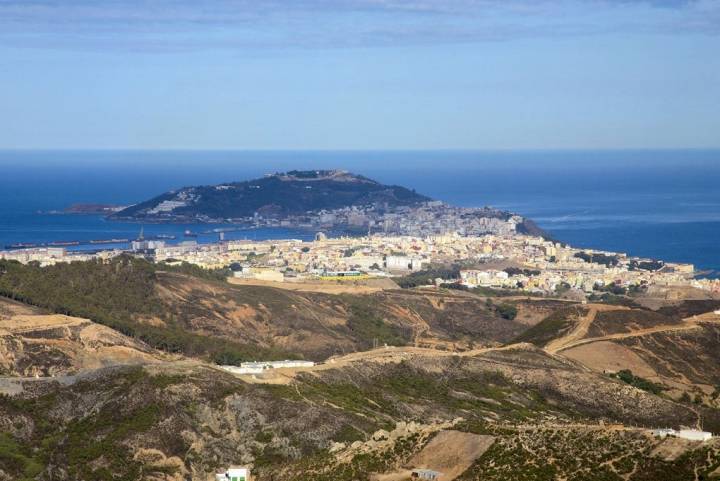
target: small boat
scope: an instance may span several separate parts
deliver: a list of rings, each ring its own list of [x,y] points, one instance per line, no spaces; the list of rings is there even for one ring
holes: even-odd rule
[[[185,230],[184,232],[184,236],[187,237],[198,237],[198,234],[195,233],[189,230]]]

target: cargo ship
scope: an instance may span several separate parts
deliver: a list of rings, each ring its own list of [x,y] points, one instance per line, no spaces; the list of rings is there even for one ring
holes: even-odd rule
[[[28,243],[16,243],[14,244],[6,245],[5,248],[10,249],[20,249],[33,248],[38,247],[38,244]]]
[[[122,243],[126,243],[130,242],[130,240],[126,238],[122,239],[114,239],[94,240],[90,240],[89,243],[92,244],[101,244]]]
[[[74,246],[78,246],[82,243],[79,241],[54,241],[46,244],[47,246],[52,247],[65,247]]]

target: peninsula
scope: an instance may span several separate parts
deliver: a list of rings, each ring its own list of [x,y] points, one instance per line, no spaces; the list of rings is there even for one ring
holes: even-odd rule
[[[544,232],[531,221],[513,213],[488,207],[472,208],[451,206],[402,186],[382,184],[366,177],[340,170],[295,171],[269,174],[262,178],[211,186],[191,186],[168,192],[126,208],[109,216],[110,220],[128,220],[141,222],[200,223],[213,223],[228,222],[251,227],[283,227],[341,231],[347,233],[365,233],[369,231],[403,235],[424,235],[444,233],[451,230],[465,235],[504,234],[518,233],[544,236]]]

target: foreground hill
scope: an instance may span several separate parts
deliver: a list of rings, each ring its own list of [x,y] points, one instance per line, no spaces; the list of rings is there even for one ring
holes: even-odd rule
[[[404,187],[393,185],[385,185],[365,177],[341,171],[293,171],[286,173],[270,175],[263,178],[214,186],[201,186],[187,187],[163,194],[125,209],[110,217],[120,219],[198,219],[203,218],[220,219],[253,217],[256,213],[267,217],[283,217],[321,210],[330,210],[353,206],[386,205],[393,207],[414,205],[431,200]]]
[[[0,261],[0,293],[15,300],[0,303],[0,315],[5,321],[4,345],[15,361],[5,362],[0,387],[0,480],[71,481],[100,480],[211,481],[215,470],[238,464],[251,465],[257,480],[378,481],[405,480],[411,467],[425,466],[446,472],[449,480],[550,480],[675,481],[710,479],[720,473],[720,443],[653,439],[648,428],[693,426],[720,433],[718,350],[720,341],[717,301],[687,301],[650,311],[625,299],[625,305],[591,304],[522,297],[486,298],[471,293],[412,289],[337,295],[289,291],[260,286],[230,286],[214,273],[188,267],[172,268],[124,257],[106,263],[63,264],[47,268]],[[317,366],[253,376],[233,376],[212,364],[296,355],[325,361]],[[139,353],[132,363],[114,355],[120,352]],[[180,354],[172,358],[157,353],[153,348]]]
[[[104,369],[78,376],[67,386],[51,381],[21,382],[22,392],[11,397],[0,397],[0,480],[211,480],[215,470],[234,464],[251,464],[257,481],[307,479],[319,481],[368,480],[404,472],[420,463],[443,467],[466,480],[667,480],[707,479],[720,466],[719,445],[656,440],[634,427],[604,428],[598,421],[645,426],[692,424],[702,415],[709,428],[720,428],[714,410],[684,406],[556,359],[536,348],[519,348],[461,357],[414,353],[354,361],[349,364],[297,376],[287,385],[249,383],[194,362]]]
[[[525,329],[523,324],[503,317],[482,298],[454,293],[423,293],[398,289],[364,295],[307,293],[257,286],[233,286],[199,269],[157,266],[142,260],[124,257],[108,263],[97,262],[62,264],[45,268],[0,261],[0,294],[62,314],[86,318],[110,327],[160,350],[202,358],[223,363],[294,356],[322,360],[331,355],[363,350],[378,344],[402,345],[419,343],[444,346],[448,348],[506,343]]]

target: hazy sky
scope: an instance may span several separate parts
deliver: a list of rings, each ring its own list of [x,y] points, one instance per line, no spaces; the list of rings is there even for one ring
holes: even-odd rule
[[[0,148],[350,149],[677,148],[720,147],[720,0],[227,0],[0,0]]]

